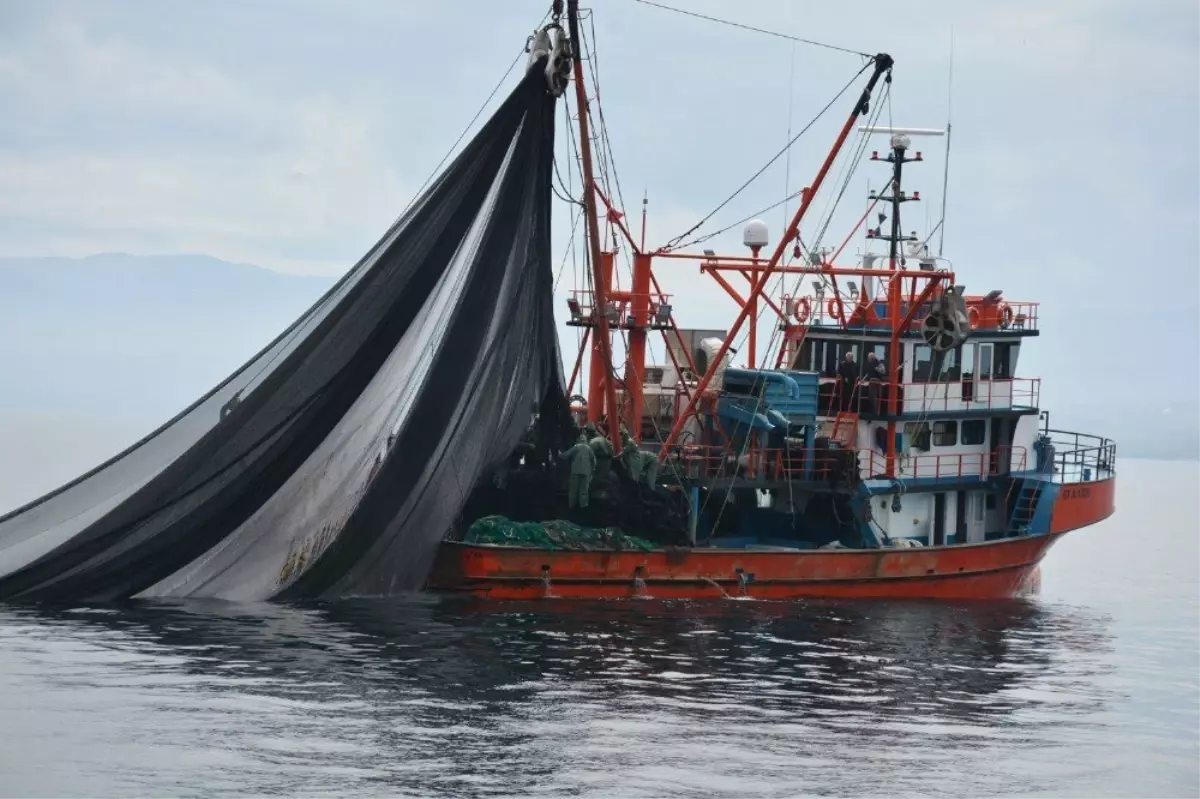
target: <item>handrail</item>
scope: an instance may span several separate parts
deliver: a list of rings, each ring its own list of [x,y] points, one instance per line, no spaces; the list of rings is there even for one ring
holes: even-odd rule
[[[670,295],[657,292],[635,293],[613,290],[606,299],[606,316],[610,325],[628,328],[635,326],[633,307],[640,300],[644,298],[647,305],[651,327],[662,327],[667,325],[672,308]],[[596,310],[592,290],[573,290],[568,297],[568,306],[572,317],[567,323],[575,326],[588,325],[594,321]]]
[[[1049,464],[1039,458],[1039,466],[1043,472],[1049,471],[1054,482],[1063,483],[1089,482],[1093,480],[1115,475],[1116,442],[1098,435],[1053,429],[1048,429],[1044,431],[1054,454]]]
[[[803,300],[810,312],[804,321],[816,325],[841,324],[843,314],[848,327],[891,325],[889,302],[887,296],[876,296],[868,300],[860,298],[843,303],[840,310],[834,298],[812,294],[784,296],[795,304]],[[1040,303],[1028,301],[988,300],[981,296],[968,296],[964,298],[972,331],[1032,331],[1038,331]],[[919,330],[922,322],[934,307],[934,302],[927,302],[917,308],[915,314],[906,330],[910,331]],[[909,302],[901,302],[900,315],[906,314]]]
[[[744,452],[713,445],[690,445],[680,448],[681,473],[693,478],[737,477],[751,482],[766,480],[799,480],[807,475],[819,481],[835,477],[866,479],[887,477],[887,459],[885,454],[870,448],[815,450],[810,463],[804,449],[754,448]],[[984,452],[944,454],[921,454],[902,456],[899,460],[899,480],[929,478],[963,480],[984,480],[994,476],[1023,472],[1029,468],[1026,448],[1006,445]]]
[[[838,412],[847,410],[870,415],[887,415],[893,393],[898,393],[897,401],[900,413],[966,412],[1020,408],[1035,409],[1039,407],[1041,378],[999,378],[897,383],[878,381],[860,381],[846,399],[843,381],[837,378],[821,377],[821,386],[833,385],[832,391],[819,394],[819,411],[821,415],[832,416]]]

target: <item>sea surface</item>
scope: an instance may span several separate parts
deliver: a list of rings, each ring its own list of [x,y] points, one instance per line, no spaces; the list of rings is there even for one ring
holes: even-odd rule
[[[1041,595],[1029,601],[989,602],[573,602],[564,600],[503,604],[427,596],[310,606],[203,603],[60,609],[0,606],[0,796],[497,795],[765,797],[815,795],[984,795],[1194,797],[1200,794],[1200,603],[1197,490],[1200,464],[1124,460],[1116,517],[1061,541],[1043,564]]]

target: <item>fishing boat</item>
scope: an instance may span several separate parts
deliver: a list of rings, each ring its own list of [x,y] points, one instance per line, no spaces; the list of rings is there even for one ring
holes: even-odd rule
[[[639,238],[591,162],[597,115],[585,83],[577,2],[566,3],[567,30],[551,23],[570,44],[590,280],[567,299],[568,324],[583,331],[568,389],[577,423],[592,425],[611,441],[619,464],[646,451],[657,457],[656,475],[631,495],[631,475],[617,467],[615,504],[656,498],[683,513],[684,538],[663,542],[653,529],[623,530],[658,543],[647,549],[626,546],[552,547],[469,541],[470,513],[441,545],[426,587],[502,599],[660,597],[902,597],[991,599],[1018,596],[1035,589],[1039,562],[1062,536],[1113,515],[1116,445],[1102,436],[1053,429],[1040,400],[1041,380],[1018,372],[1019,354],[1039,338],[1040,304],[1011,298],[988,283],[978,288],[929,245],[933,234],[904,233],[902,213],[922,196],[906,184],[925,159],[912,140],[951,132],[879,124],[896,65],[886,53],[866,57],[856,95],[844,103],[845,121],[784,231],[775,237],[760,219],[745,221],[742,253],[697,252],[676,241],[653,249]],[[836,250],[805,244],[818,194],[843,192],[857,168],[878,170],[880,189],[869,194],[866,211]],[[677,326],[664,265],[688,260],[729,295],[734,316],[695,330]],[[648,341],[661,335],[667,362],[648,363]],[[622,247],[632,267],[626,281],[614,279]],[[850,162],[841,186],[828,179],[838,159]],[[844,252],[858,234],[865,246],[855,259]],[[763,342],[760,319],[771,333]]]

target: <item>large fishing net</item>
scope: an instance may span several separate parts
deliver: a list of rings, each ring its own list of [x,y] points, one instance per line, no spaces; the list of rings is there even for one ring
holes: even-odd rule
[[[362,260],[297,322],[233,375],[154,433],[95,470],[0,519],[0,598],[103,600],[137,596],[210,596],[239,599],[379,594],[421,587],[445,531],[454,524],[472,487],[511,452],[538,412],[540,445],[550,450],[569,427],[552,306],[550,219],[555,97],[546,90],[543,58],[536,64],[464,150]]]

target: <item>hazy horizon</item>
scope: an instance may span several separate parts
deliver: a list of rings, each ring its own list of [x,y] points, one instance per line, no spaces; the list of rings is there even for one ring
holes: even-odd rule
[[[0,316],[5,333],[0,339],[0,408],[0,513],[74,478],[154,430],[213,387],[279,334],[333,283],[332,277],[290,275],[248,264],[233,264],[202,255],[149,256],[109,253],[82,259],[0,258]],[[1160,413],[1144,424],[1134,415],[1097,413],[1090,405],[1049,405],[1053,426],[1115,438],[1120,458],[1200,458],[1200,425],[1187,426],[1186,408],[1179,410],[1180,421]],[[564,341],[564,370],[570,370],[575,356],[570,340]],[[1032,350],[1052,344],[1044,335],[1025,342]],[[89,335],[81,337],[63,331],[73,325],[89,327]],[[1060,378],[1043,373],[1047,389]]]

